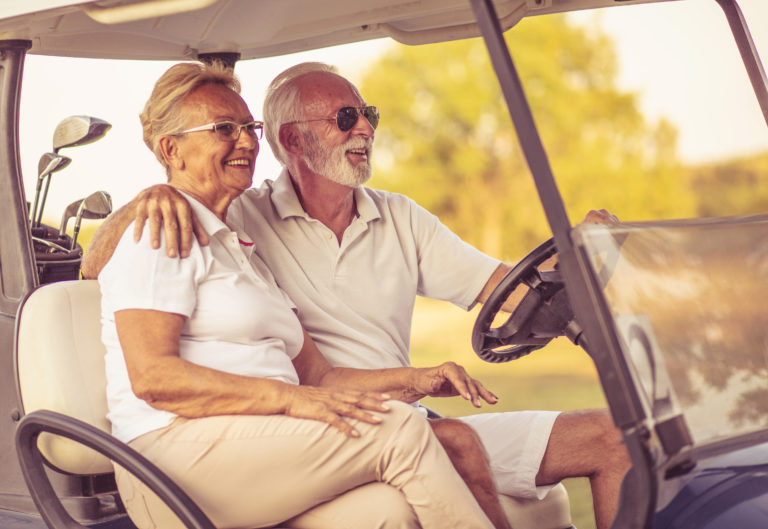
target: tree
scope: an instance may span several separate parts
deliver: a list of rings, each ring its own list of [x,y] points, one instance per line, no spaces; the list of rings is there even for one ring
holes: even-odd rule
[[[697,199],[697,215],[702,216],[714,216],[756,214],[765,214],[768,210],[768,189],[765,185],[766,176],[768,176],[768,152],[721,162],[701,165],[690,169],[693,189]]]
[[[550,234],[486,50],[480,38],[418,47],[396,46],[366,72],[360,87],[367,101],[380,107],[383,123],[377,132],[373,186],[407,194],[438,216],[461,237],[490,254],[505,259],[518,258]],[[664,215],[685,216],[693,209],[676,155],[676,130],[665,121],[649,126],[638,109],[637,95],[616,89],[617,64],[611,40],[597,30],[575,25],[564,16],[550,16],[524,20],[505,36],[520,74],[572,222],[578,222],[590,208],[606,207],[627,221]]]

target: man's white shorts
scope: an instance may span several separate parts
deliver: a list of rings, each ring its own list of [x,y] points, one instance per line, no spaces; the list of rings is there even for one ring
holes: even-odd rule
[[[536,486],[535,479],[548,444],[553,425],[560,412],[544,411],[519,411],[519,412],[485,413],[457,418],[473,427],[481,439],[490,457],[491,466],[499,492],[511,496],[525,498],[543,498],[554,485]]]

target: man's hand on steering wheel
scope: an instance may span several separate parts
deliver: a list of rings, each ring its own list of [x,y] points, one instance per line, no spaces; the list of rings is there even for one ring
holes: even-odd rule
[[[422,396],[441,397],[447,397],[460,396],[469,401],[476,407],[482,407],[482,400],[490,404],[498,403],[498,397],[484,387],[481,382],[471,377],[463,367],[453,362],[447,362],[438,366],[429,368],[415,368],[412,373],[412,377],[410,385],[411,391]]]
[[[498,286],[501,281],[508,275],[513,268],[513,266],[506,263],[501,263],[489,279],[483,289],[478,296],[477,302],[481,303],[485,303]],[[618,217],[612,214],[604,208],[597,210],[590,210],[585,216],[581,223],[607,224],[605,225],[617,224],[619,221]],[[500,308],[501,311],[511,314],[516,308],[522,299],[526,291],[525,289],[518,289],[508,293],[508,297],[504,300],[503,304]],[[554,253],[536,265],[538,269],[545,270],[552,270],[557,263],[557,254]]]
[[[588,223],[605,224],[610,225],[619,223],[619,220],[617,216],[612,214],[605,209],[600,209],[598,210],[590,210],[586,215],[582,221],[582,223]]]
[[[505,362],[519,358],[545,346],[555,337],[565,335],[577,343],[581,335],[581,329],[574,319],[561,276],[555,265],[557,256],[554,240],[549,239],[532,251],[513,267],[500,266],[488,282],[477,300],[484,303],[473,329],[472,340],[473,349],[484,360],[494,363]],[[617,224],[619,219],[604,209],[588,211],[582,223]],[[502,310],[511,314],[503,324],[492,327],[497,314]],[[500,278],[502,271],[508,272]]]

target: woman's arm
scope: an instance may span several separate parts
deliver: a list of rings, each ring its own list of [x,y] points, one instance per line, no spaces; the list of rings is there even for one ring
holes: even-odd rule
[[[300,353],[293,361],[302,384],[343,388],[367,391],[386,392],[395,399],[410,403],[427,396],[440,397],[461,396],[479,408],[482,404],[481,399],[490,404],[495,404],[499,399],[484,387],[482,383],[470,377],[463,367],[451,362],[428,368],[416,368],[408,367],[384,369],[361,369],[332,367],[322,355],[308,333],[304,329],[304,344]]]
[[[154,408],[169,411],[184,417],[203,417],[215,415],[238,414],[268,415],[279,414],[327,422],[353,438],[359,435],[343,417],[358,419],[375,425],[381,419],[365,410],[384,412],[388,409],[383,404],[388,395],[297,386],[274,380],[236,375],[197,365],[179,357],[179,340],[185,318],[179,314],[141,309],[128,309],[115,312],[116,326],[134,393]]]

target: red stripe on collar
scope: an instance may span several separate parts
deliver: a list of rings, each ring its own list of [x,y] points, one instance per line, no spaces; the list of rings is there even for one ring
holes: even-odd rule
[[[254,245],[254,243],[252,242],[248,242],[241,240],[243,239],[238,238],[239,243],[242,245],[247,246],[249,247]]]

